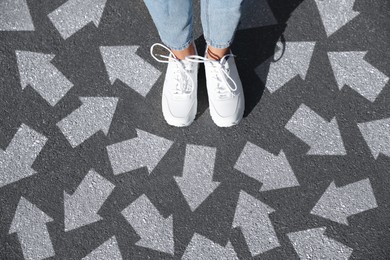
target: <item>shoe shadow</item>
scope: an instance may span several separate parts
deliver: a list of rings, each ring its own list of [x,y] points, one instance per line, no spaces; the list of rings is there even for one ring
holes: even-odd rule
[[[235,59],[243,86],[245,98],[245,108],[244,117],[248,116],[260,101],[265,89],[265,80],[268,74],[271,62],[276,62],[272,57],[277,50],[276,44],[280,38],[284,48],[283,34],[287,21],[292,13],[304,0],[278,0],[272,1],[260,0],[244,0],[242,4],[242,17],[239,25],[234,37],[234,41],[232,45],[232,52],[236,55]],[[206,82],[203,63],[199,69],[198,82],[198,107],[197,118],[204,113],[209,104],[207,95]],[[195,40],[199,55],[202,55],[205,50],[205,42],[203,34]],[[278,60],[282,57],[276,57]]]

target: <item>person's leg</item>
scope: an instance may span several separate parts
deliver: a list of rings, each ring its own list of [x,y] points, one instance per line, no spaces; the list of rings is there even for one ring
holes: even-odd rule
[[[195,54],[194,46],[190,43],[193,41],[193,15],[192,0],[144,0],[144,1],[155,24],[162,42],[171,50],[178,59],[183,60],[186,56]]]
[[[190,125],[195,118],[197,110],[197,80],[198,64],[185,60],[187,55],[197,54],[193,38],[193,19],[192,0],[144,0],[159,33],[161,40],[166,46],[156,43],[152,45],[150,50],[153,58],[160,62],[168,63],[162,91],[162,110],[165,121],[171,125],[180,127]],[[169,51],[169,55],[154,54],[154,47],[159,45]]]
[[[207,45],[206,51],[204,57],[198,58],[204,61],[206,76],[206,81],[210,107],[210,114],[215,124],[222,127],[228,127],[239,123],[243,116],[245,104],[243,89],[236,65],[234,57],[230,49],[234,36],[235,32],[241,16],[241,4],[242,0],[201,0],[201,18],[204,35]]]
[[[218,60],[230,52],[230,47],[233,41],[235,32],[241,16],[241,4],[243,0],[201,0],[201,18],[204,36],[208,46],[208,58]]]

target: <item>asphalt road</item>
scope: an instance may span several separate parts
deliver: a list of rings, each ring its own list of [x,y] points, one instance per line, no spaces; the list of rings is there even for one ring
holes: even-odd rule
[[[199,73],[198,110],[195,122],[187,128],[175,128],[165,124],[161,110],[161,95],[165,67],[150,56],[149,47],[160,39],[143,1],[124,0],[0,0],[0,259],[337,259],[390,259],[390,253],[390,22],[390,2],[383,0],[244,0],[242,18],[232,47],[244,88],[246,103],[244,119],[239,125],[229,128],[218,128],[212,121],[209,113],[203,65]],[[199,54],[205,49],[199,16],[199,1],[195,1],[195,37]]]

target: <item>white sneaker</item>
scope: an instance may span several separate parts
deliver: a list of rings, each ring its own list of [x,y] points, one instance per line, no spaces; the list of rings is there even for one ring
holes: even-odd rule
[[[153,58],[160,62],[168,63],[168,65],[164,82],[162,96],[162,109],[163,115],[167,123],[173,126],[181,127],[190,125],[194,121],[197,110],[197,84],[198,64],[187,60],[181,60],[177,59],[171,50],[165,46],[159,43],[156,43],[151,46],[150,51]],[[157,45],[169,50],[169,56],[161,55],[157,55],[167,60],[158,59],[153,52],[153,48]],[[193,43],[195,50],[196,52],[196,49],[194,42]]]
[[[206,79],[211,117],[216,125],[222,127],[229,127],[238,124],[241,120],[243,116],[245,105],[244,95],[241,81],[238,73],[233,54],[231,52],[223,57],[218,61],[212,60],[207,58],[207,46],[204,57],[194,55],[188,56],[185,59],[197,62],[204,62],[206,75]]]

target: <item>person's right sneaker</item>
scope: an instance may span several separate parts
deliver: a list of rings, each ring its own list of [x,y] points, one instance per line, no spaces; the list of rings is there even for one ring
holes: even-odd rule
[[[165,121],[170,125],[178,127],[182,127],[190,125],[194,121],[197,110],[197,82],[198,64],[187,60],[181,60],[177,59],[171,50],[165,46],[159,43],[155,43],[151,47],[150,51],[153,58],[160,62],[168,63],[167,69],[164,82],[162,96],[162,110]],[[169,50],[169,56],[161,55],[157,55],[167,60],[158,59],[153,52],[153,48],[157,45]],[[196,51],[196,47],[193,42],[194,46]]]
[[[205,67],[207,89],[209,101],[210,114],[215,124],[221,127],[229,127],[238,124],[243,117],[245,105],[244,94],[241,82],[232,52],[224,56],[218,61],[207,58],[207,46],[204,57],[193,55],[187,56],[186,59],[196,62],[203,62]]]

